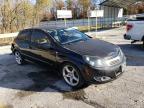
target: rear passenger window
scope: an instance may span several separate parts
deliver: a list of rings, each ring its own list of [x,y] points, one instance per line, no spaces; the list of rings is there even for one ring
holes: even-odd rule
[[[43,32],[39,30],[34,30],[31,37],[31,41],[38,44],[50,44],[50,42],[46,34],[46,33]]]
[[[30,33],[32,33],[28,30],[24,30],[25,31],[21,31],[19,34],[17,39],[20,41],[24,41],[29,40],[30,37]]]

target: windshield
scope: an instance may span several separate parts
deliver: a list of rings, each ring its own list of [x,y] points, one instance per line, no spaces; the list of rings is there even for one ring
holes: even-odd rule
[[[73,29],[58,29],[56,30],[47,30],[47,32],[59,42],[62,44],[65,44],[77,41],[88,39],[88,36],[85,34],[80,32],[80,31]]]

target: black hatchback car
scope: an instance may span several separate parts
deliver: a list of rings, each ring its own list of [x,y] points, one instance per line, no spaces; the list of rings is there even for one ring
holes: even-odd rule
[[[19,32],[18,36],[15,38],[11,48],[13,53],[14,53],[16,61],[19,65],[23,64],[25,60],[37,60],[37,61],[45,63],[51,66],[60,70],[56,71],[59,72],[62,76],[66,83],[71,86],[77,88],[81,86],[86,82],[107,82],[112,80],[116,78],[121,75],[124,71],[126,64],[126,59],[121,49],[117,46],[113,44],[97,39],[93,39],[88,36],[85,34],[75,29],[71,28],[32,28],[28,29],[25,29]]]

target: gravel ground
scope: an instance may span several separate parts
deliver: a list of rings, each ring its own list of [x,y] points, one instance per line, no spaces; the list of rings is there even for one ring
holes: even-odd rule
[[[14,59],[13,55],[11,55],[10,46],[6,46],[0,47],[0,108],[144,108],[144,52],[144,48],[142,48],[141,43],[138,43],[131,45],[129,41],[124,40],[122,36],[124,33],[124,28],[123,28],[112,29],[114,30],[98,31],[98,38],[111,42],[120,46],[123,50],[127,58],[127,65],[126,72],[119,78],[111,82],[104,84],[93,84],[88,86],[82,87],[84,88],[78,90],[74,90],[69,87],[65,83],[61,78],[56,75],[51,67],[41,66],[40,63],[29,63],[25,65],[21,66],[17,65]],[[90,32],[88,35],[95,36],[95,32]]]

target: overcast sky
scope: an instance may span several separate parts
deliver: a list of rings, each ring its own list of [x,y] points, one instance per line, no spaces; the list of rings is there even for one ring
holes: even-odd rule
[[[36,2],[36,0],[30,0],[34,5]]]

